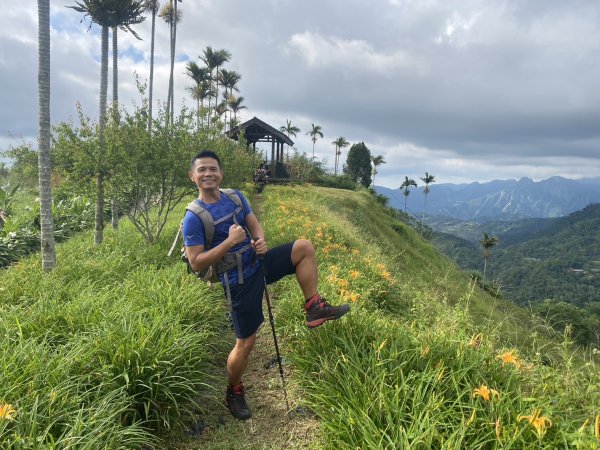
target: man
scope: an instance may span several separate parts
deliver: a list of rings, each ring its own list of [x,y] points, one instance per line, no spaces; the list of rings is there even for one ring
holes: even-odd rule
[[[262,309],[262,299],[264,291],[264,279],[256,257],[264,258],[264,267],[267,283],[272,283],[289,274],[295,274],[305,299],[306,325],[311,328],[322,325],[325,321],[338,319],[349,311],[349,304],[333,307],[320,297],[317,288],[317,263],[314,249],[310,241],[301,239],[268,250],[263,230],[247,201],[239,191],[234,191],[241,202],[241,207],[227,194],[219,189],[224,173],[219,158],[214,152],[206,150],[197,154],[192,160],[189,176],[199,189],[197,203],[211,214],[214,224],[214,236],[210,248],[206,248],[204,222],[193,212],[187,210],[183,223],[185,250],[193,271],[201,271],[222,261],[227,253],[239,254],[237,266],[219,275],[230,304],[233,324],[236,335],[236,343],[227,360],[227,370],[228,386],[226,394],[226,403],[232,415],[244,421],[252,416],[245,400],[242,378],[255,342],[257,330],[264,320]]]

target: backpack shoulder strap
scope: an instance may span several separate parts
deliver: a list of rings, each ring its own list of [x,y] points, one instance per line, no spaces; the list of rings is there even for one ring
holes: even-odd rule
[[[215,223],[213,218],[209,212],[194,200],[187,205],[186,210],[190,211],[200,218],[204,226],[205,238],[205,249],[209,249],[212,244],[214,236]]]
[[[228,189],[222,189],[221,192],[223,193],[239,207],[243,208],[243,204],[239,196],[235,190],[230,188],[226,188]]]

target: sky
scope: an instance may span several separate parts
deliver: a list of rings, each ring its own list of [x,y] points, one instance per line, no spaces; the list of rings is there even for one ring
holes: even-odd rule
[[[554,176],[573,178],[600,176],[600,3],[596,0],[220,0],[185,0],[178,4],[184,15],[177,28],[175,79],[176,110],[183,104],[195,106],[186,89],[192,82],[184,73],[187,61],[198,61],[204,47],[228,50],[233,57],[222,67],[241,73],[240,93],[247,108],[240,113],[242,122],[255,116],[278,128],[289,120],[302,131],[294,139],[296,149],[312,157],[313,143],[306,134],[313,124],[321,125],[324,135],[314,146],[315,156],[332,170],[334,158],[333,141],[343,135],[351,144],[364,142],[374,156],[382,155],[386,163],[378,167],[375,184],[397,189],[406,176],[417,181],[428,172],[440,183],[460,183],[529,177],[537,181]],[[26,142],[37,147],[37,1],[4,2],[0,18],[0,150]],[[76,120],[78,102],[87,116],[97,119],[100,71],[100,29],[69,7],[75,0],[51,0],[51,121]],[[126,106],[139,101],[134,74],[145,80],[149,77],[151,17],[134,28],[143,40],[137,40],[129,33],[119,32],[119,101]],[[155,84],[154,97],[166,101],[169,65],[168,26],[157,18]],[[345,148],[340,159],[344,163],[349,148]]]

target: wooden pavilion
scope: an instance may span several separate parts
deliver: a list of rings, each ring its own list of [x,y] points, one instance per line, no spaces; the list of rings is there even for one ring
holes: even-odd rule
[[[267,161],[272,180],[288,180],[290,176],[288,169],[284,163],[284,145],[293,146],[294,142],[286,135],[280,131],[254,116],[253,118],[227,131],[227,136],[235,140],[239,140],[240,134],[243,134],[247,142],[248,146],[252,145],[253,150],[256,151],[256,142],[271,142],[271,156],[270,161]]]

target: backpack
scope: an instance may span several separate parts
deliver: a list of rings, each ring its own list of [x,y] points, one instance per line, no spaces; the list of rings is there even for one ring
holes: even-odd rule
[[[211,283],[220,282],[219,275],[224,274],[226,285],[228,288],[228,281],[227,272],[237,266],[238,270],[239,283],[243,285],[243,275],[242,254],[251,247],[249,244],[233,252],[227,252],[220,261],[204,270],[196,272],[192,268],[185,252],[185,245],[181,250],[181,259],[187,264],[188,272],[192,273],[201,280]],[[234,222],[237,224],[236,215],[243,210],[243,205],[241,200],[237,193],[232,189],[221,189],[221,193],[225,195],[235,203],[236,207],[234,211],[216,220],[212,216],[209,212],[194,200],[186,206],[186,211],[191,211],[201,220],[204,226],[205,238],[205,250],[209,250],[212,245],[216,225],[232,217]],[[182,228],[183,220],[180,224],[178,233],[168,254],[171,255]]]

